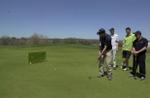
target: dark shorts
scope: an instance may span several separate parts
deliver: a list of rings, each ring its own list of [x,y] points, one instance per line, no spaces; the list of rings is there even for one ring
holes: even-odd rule
[[[129,51],[123,51],[122,54],[123,58],[125,58],[129,59],[131,55],[131,52]]]

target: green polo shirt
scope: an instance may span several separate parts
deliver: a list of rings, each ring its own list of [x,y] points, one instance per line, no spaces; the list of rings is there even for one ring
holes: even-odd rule
[[[125,37],[123,41],[123,50],[126,51],[131,51],[132,49],[134,40],[136,39],[135,34],[131,33],[130,35]]]

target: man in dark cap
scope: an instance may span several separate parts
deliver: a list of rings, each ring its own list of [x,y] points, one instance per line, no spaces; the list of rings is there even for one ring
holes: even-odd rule
[[[139,72],[141,80],[144,80],[146,76],[145,77],[146,71],[145,62],[146,58],[146,54],[148,45],[148,40],[146,38],[142,37],[142,33],[140,31],[136,31],[135,33],[136,39],[133,43],[133,51],[132,52],[134,56],[133,57],[133,68],[131,74],[132,75],[133,75],[135,79],[136,77],[136,73],[137,75],[136,71],[138,66],[139,66]]]
[[[100,42],[99,47],[99,58],[98,56],[99,63],[99,76],[97,77],[102,77],[106,75],[109,80],[113,79],[112,78],[112,71],[111,64],[112,56],[111,52],[112,48],[111,41],[111,36],[106,33],[105,29],[101,28],[97,33],[98,36],[99,34],[99,44]]]

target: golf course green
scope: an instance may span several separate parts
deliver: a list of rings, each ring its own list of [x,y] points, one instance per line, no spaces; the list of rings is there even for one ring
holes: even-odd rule
[[[122,71],[119,66],[116,70],[113,70],[113,81],[108,81],[107,77],[101,78],[97,78],[98,72],[97,63],[98,51],[96,46],[88,45],[82,45],[74,44],[76,45],[66,44],[55,44],[57,45],[41,46],[36,46],[32,47],[26,46],[22,47],[12,46],[1,46],[0,49],[0,98],[150,98],[150,67],[148,62],[150,61],[150,52],[147,53],[147,76],[146,80],[142,81],[139,79],[135,80],[129,76],[129,71]],[[37,52],[39,51],[46,51],[47,55],[46,61],[40,63],[32,64],[28,64],[28,52]],[[120,65],[122,59],[121,52],[118,52],[117,57],[118,64]],[[132,63],[130,61],[130,66]]]

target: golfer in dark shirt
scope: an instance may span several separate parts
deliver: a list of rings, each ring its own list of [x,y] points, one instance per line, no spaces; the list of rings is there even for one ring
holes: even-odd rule
[[[135,78],[137,73],[136,72],[138,65],[139,67],[139,75],[142,81],[143,80],[145,79],[146,69],[145,61],[146,59],[146,53],[148,44],[148,40],[146,38],[142,37],[142,35],[140,31],[136,31],[138,32],[135,32],[136,39],[133,43],[133,51],[132,52],[134,56],[133,57],[133,68],[131,73]]]
[[[106,33],[105,30],[106,29],[101,28],[103,29],[100,29],[97,33],[99,36],[99,58],[98,56],[99,64],[99,76],[97,77],[102,77],[106,75],[109,80],[113,79],[112,78],[112,71],[111,64],[112,56],[111,52],[112,48],[111,41],[111,36]]]

